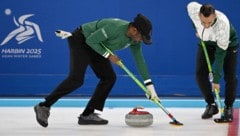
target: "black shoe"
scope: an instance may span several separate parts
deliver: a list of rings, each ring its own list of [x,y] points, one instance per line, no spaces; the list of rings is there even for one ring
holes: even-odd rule
[[[104,125],[108,124],[108,120],[103,119],[98,116],[98,114],[94,113],[89,114],[91,115],[86,116],[80,115],[78,122],[79,125],[91,125],[89,124],[96,125]]]
[[[224,119],[228,121],[228,122],[232,122],[233,120],[233,110],[232,106],[225,106],[224,109]]]
[[[219,112],[217,105],[216,104],[214,105],[207,105],[206,108],[205,112],[202,114],[202,119],[206,119],[211,118],[211,117]]]
[[[48,107],[36,105],[34,108],[34,110],[36,114],[36,119],[39,124],[44,127],[47,127],[48,125],[48,120],[50,113],[50,108]]]

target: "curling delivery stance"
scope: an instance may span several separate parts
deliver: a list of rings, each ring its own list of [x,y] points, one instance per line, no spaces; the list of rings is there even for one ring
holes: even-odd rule
[[[95,110],[103,111],[104,105],[107,98],[116,80],[116,75],[112,67],[111,62],[118,65],[120,60],[117,56],[108,52],[104,47],[106,47],[112,51],[119,50],[128,47],[130,48],[134,57],[138,70],[142,76],[146,87],[150,93],[146,95],[148,98],[160,101],[155,91],[154,86],[149,75],[148,71],[142,52],[142,42],[148,45],[152,43],[151,37],[152,29],[152,25],[148,18],[141,14],[139,14],[135,17],[133,22],[129,22],[124,20],[110,18],[106,19],[102,19],[84,24],[71,33],[59,30],[55,34],[63,39],[67,38],[68,40],[70,52],[70,71],[68,77],[49,95],[45,99],[45,101],[41,102],[34,107],[37,121],[41,126],[46,127],[48,126],[48,120],[50,113],[50,107],[62,97],[74,91],[83,85],[84,77],[87,68],[89,65],[100,80],[92,96],[83,112],[80,115],[78,119],[78,124],[81,125],[95,124],[100,125],[108,124],[108,120],[99,117],[99,115],[95,113]]]
[[[210,4],[206,4],[202,5],[196,2],[190,2],[187,7],[189,17],[191,18],[195,27],[197,33],[197,37],[201,39],[199,44],[196,61],[196,77],[198,85],[202,93],[207,104],[205,111],[202,115],[202,119],[207,119],[218,113],[219,111],[217,104],[215,103],[214,96],[212,91],[216,90],[220,91],[220,85],[220,81],[222,77],[222,72],[224,73],[225,87],[225,98],[224,102],[225,104],[223,114],[220,119],[213,120],[218,123],[231,122],[233,121],[233,105],[236,97],[237,89],[237,85],[238,81],[236,76],[237,72],[238,45],[239,46],[237,34],[231,23],[229,21],[225,14],[217,10]],[[209,73],[211,69],[210,65],[208,69],[208,66],[205,59],[209,59],[210,63],[213,67],[213,74],[211,83],[209,80]],[[206,46],[206,52],[201,48]],[[209,58],[204,56],[208,54]]]

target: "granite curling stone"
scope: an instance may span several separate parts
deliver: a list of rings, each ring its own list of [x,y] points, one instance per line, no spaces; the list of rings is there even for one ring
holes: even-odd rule
[[[153,121],[153,115],[150,113],[146,111],[140,111],[137,109],[143,109],[143,107],[135,107],[134,109],[127,114],[125,116],[125,122],[128,126],[137,127],[146,127],[152,125]]]

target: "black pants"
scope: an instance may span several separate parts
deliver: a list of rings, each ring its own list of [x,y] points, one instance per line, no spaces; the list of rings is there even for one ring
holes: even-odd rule
[[[69,37],[68,40],[70,52],[70,71],[68,77],[48,96],[45,99],[44,105],[49,106],[49,107],[55,103],[58,99],[72,92],[83,85],[85,73],[88,66],[90,66],[96,75],[100,80],[97,86],[93,95],[88,103],[87,108],[96,109],[102,111],[105,103],[105,101],[109,94],[116,80],[116,75],[113,69],[110,61],[97,53],[93,50],[85,43],[85,39],[81,31],[81,29],[77,29],[73,32],[73,36]]]
[[[224,60],[223,69],[225,85],[225,105],[228,106],[233,106],[236,97],[238,80],[237,79],[237,63],[238,53],[237,48],[239,47],[230,47],[227,49],[227,53]],[[208,75],[209,73],[206,61],[203,50],[201,46],[199,46],[198,49],[196,60],[196,79],[199,87],[204,97],[205,101],[209,104],[214,103],[214,95],[213,95],[211,83],[209,82]],[[213,64],[214,60],[215,60],[214,55],[216,48],[207,46],[207,50],[211,64]],[[221,90],[224,90],[222,86]]]

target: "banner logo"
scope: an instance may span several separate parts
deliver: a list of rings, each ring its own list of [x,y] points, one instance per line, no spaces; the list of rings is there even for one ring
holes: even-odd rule
[[[13,20],[14,22],[17,27],[15,30],[11,31],[1,43],[0,46],[2,46],[12,39],[15,38],[18,42],[18,44],[22,44],[22,43],[35,37],[36,35],[40,42],[43,42],[39,25],[33,22],[29,21],[29,18],[35,15],[33,14],[27,14],[19,17],[17,21],[14,15]],[[10,9],[6,9],[5,14],[7,15],[11,14],[11,10]]]
[[[33,15],[35,14],[25,14],[16,19],[15,15],[13,18],[13,19],[15,26],[16,24],[16,29],[12,30],[4,39],[0,44],[0,47],[2,47],[1,52],[1,58],[26,58],[40,59],[42,56],[42,49],[40,48],[23,48],[25,47],[19,48],[12,48],[14,47],[8,48],[8,46],[3,46],[6,45],[10,40],[14,40],[15,39],[19,45],[31,39],[36,38],[41,42],[43,42],[43,40],[40,29],[39,25],[37,23],[30,21],[31,17],[35,16]],[[10,9],[6,9],[5,12],[6,16],[11,15],[11,11]]]

